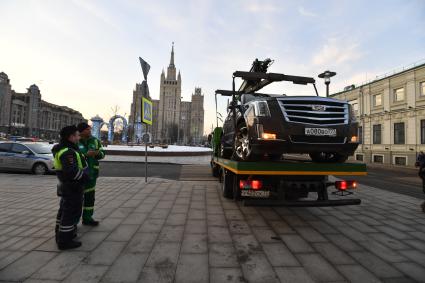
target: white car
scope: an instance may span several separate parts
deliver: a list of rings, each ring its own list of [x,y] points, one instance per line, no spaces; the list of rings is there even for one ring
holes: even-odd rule
[[[0,170],[13,171],[24,171],[31,172],[38,175],[43,175],[49,173],[54,172],[53,159],[53,155],[51,151],[51,145],[43,143],[31,142],[19,142],[7,141],[5,142],[0,142]]]

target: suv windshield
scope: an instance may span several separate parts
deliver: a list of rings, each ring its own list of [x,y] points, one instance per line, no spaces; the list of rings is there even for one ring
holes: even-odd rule
[[[49,146],[42,144],[24,144],[33,151],[38,154],[51,154],[51,148]]]

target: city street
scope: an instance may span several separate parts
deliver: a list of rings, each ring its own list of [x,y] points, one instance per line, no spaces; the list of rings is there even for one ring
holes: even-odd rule
[[[196,166],[183,166],[180,171],[180,181],[152,178],[146,185],[141,177],[101,177],[98,183],[95,217],[101,220],[101,225],[95,228],[79,227],[80,238],[84,245],[75,251],[67,252],[58,251],[54,242],[54,225],[58,200],[55,194],[56,176],[36,176],[25,174],[0,174],[0,281],[11,282],[38,282],[43,281],[60,282],[253,282],[425,282],[425,216],[419,209],[420,199],[363,185],[358,190],[356,196],[362,199],[362,204],[358,206],[319,208],[288,208],[246,207],[222,197],[219,184],[208,176],[205,170]],[[109,174],[105,166],[103,174]],[[197,181],[183,181],[191,178]]]

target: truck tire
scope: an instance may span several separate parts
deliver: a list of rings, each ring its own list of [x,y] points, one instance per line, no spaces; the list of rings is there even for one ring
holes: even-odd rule
[[[230,171],[226,169],[223,169],[222,172],[222,189],[223,197],[227,198],[228,199],[233,199],[234,185],[235,174]]]
[[[313,162],[322,163],[343,163],[348,159],[348,155],[341,154],[337,153],[310,153],[309,155],[311,159]]]

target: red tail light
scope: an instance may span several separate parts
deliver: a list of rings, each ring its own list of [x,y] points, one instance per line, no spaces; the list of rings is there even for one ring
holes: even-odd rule
[[[263,186],[262,181],[258,180],[240,180],[239,185],[240,189],[249,189],[258,190],[262,188]]]
[[[335,184],[336,189],[341,190],[339,191],[344,191],[350,189],[355,189],[357,186],[357,182],[353,180],[344,180],[340,181],[336,181]]]

